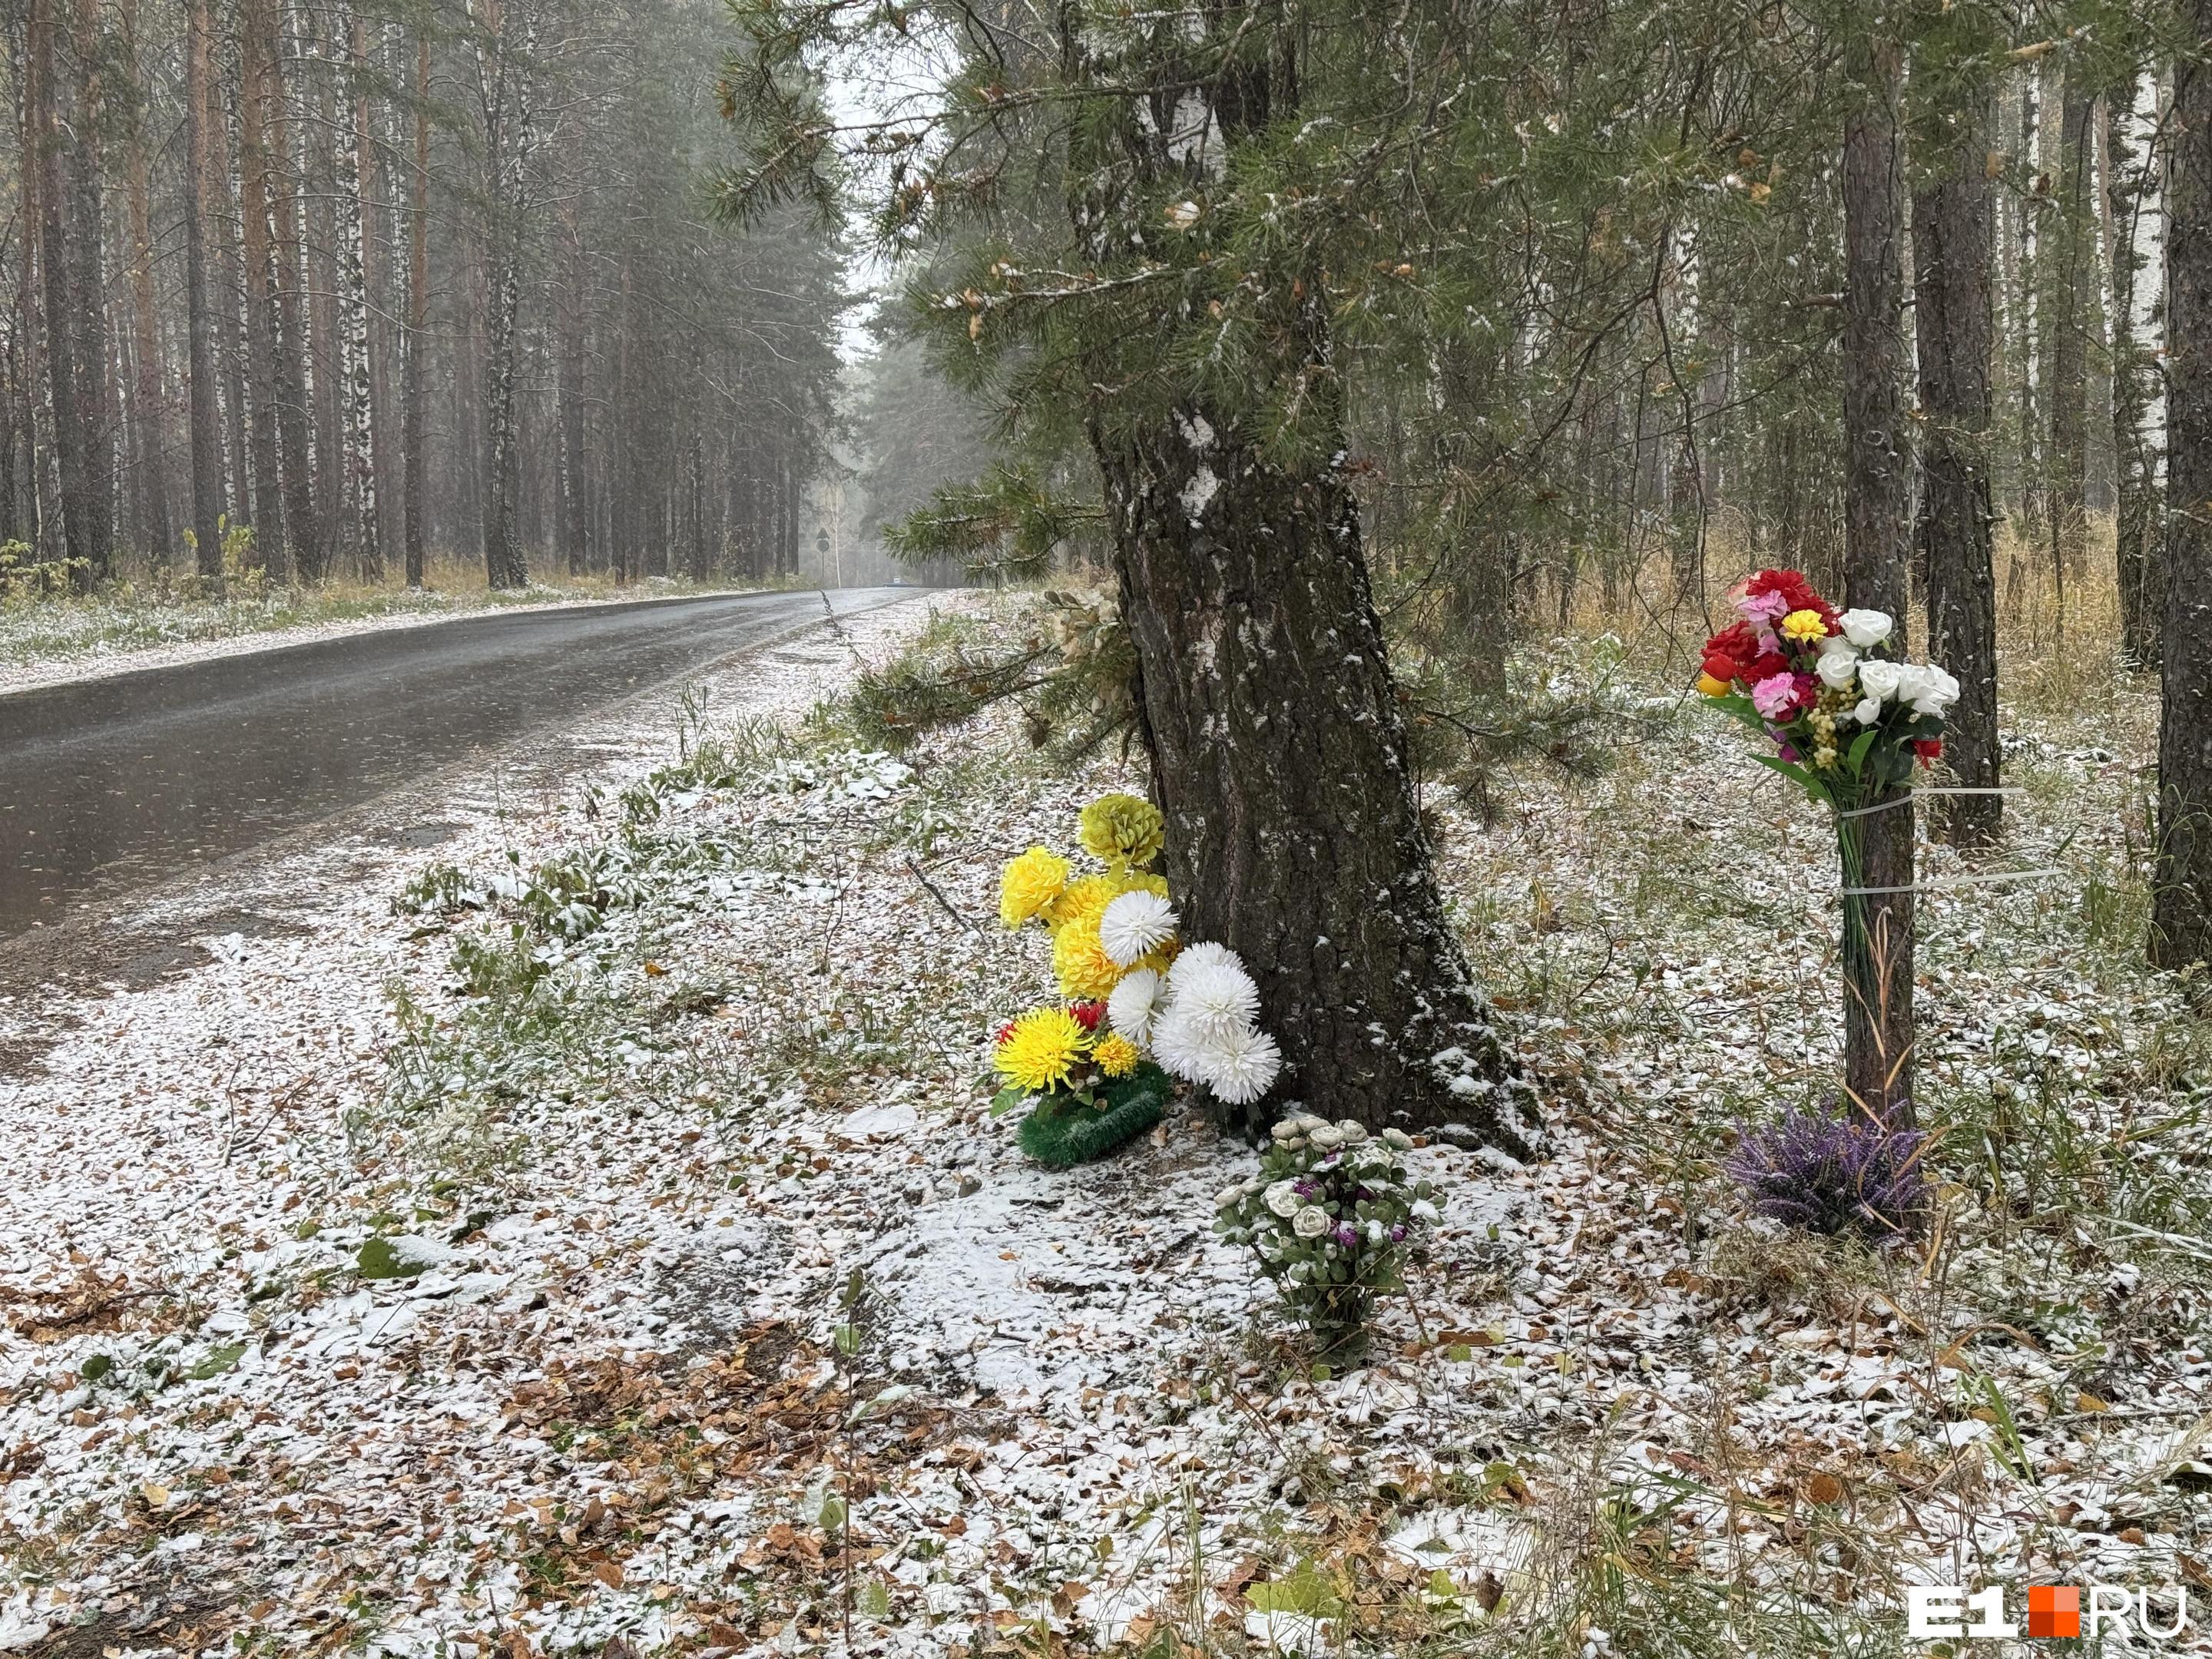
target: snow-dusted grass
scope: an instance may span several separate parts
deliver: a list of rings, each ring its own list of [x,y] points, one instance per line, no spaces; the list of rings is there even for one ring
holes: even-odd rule
[[[311,587],[235,582],[226,594],[202,594],[197,587],[118,582],[91,594],[0,599],[0,691],[264,647],[512,607],[616,601],[720,591],[661,577],[620,586],[606,577],[563,578],[514,590],[490,591],[481,569],[461,563],[441,563],[422,589],[343,580]]]
[[[334,848],[269,878],[283,891],[350,867],[352,885],[295,902],[313,935],[214,941],[214,960],[165,986],[58,1009],[82,1020],[6,1103],[10,1280],[4,1533],[15,1584],[0,1635],[84,1620],[111,1646],[465,1655],[592,1650],[896,1653],[1134,1651],[1722,1655],[1902,1651],[1901,1584],[2041,1579],[2165,1582],[2203,1558],[2207,1315],[2203,1024],[2138,961],[2148,694],[2124,682],[2084,713],[2033,698],[2014,711],[2015,866],[2061,867],[2060,879],[1931,896],[1922,948],[1923,1110],[1940,1130],[1941,1224],[1897,1252],[1779,1235],[1747,1219],[1717,1169],[1730,1126],[1822,1089],[1835,1069],[1831,851],[1820,820],[1744,759],[1734,731],[1640,687],[1617,763],[1592,781],[1535,768],[1493,781],[1488,830],[1438,793],[1443,867],[1474,955],[1547,1086],[1561,1152],[1539,1168],[1501,1171],[1438,1146],[1408,1158],[1448,1195],[1437,1245],[1356,1371],[1322,1371],[1249,1261],[1211,1236],[1211,1194],[1255,1162],[1187,1111],[1107,1164],[1063,1174],[1029,1167],[984,1104],[987,1031],[1045,982],[1040,942],[994,926],[998,861],[1035,842],[1063,843],[1082,801],[1133,776],[1111,759],[1057,774],[1006,715],[890,759],[856,750],[833,709],[799,718],[845,661],[825,638],[748,702],[716,687],[704,733],[672,708],[630,719],[594,787],[526,816],[485,817],[432,856]],[[921,618],[910,605],[847,622],[854,648],[880,662]],[[371,1238],[428,1267],[405,1279],[362,1277]]]

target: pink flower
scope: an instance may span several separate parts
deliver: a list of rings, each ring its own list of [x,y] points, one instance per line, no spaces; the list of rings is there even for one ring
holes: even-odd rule
[[[1761,680],[1753,688],[1752,696],[1754,706],[1760,716],[1770,720],[1783,720],[1796,708],[1800,696],[1797,676],[1781,672]]]
[[[1770,591],[1758,595],[1746,595],[1736,599],[1736,607],[1744,617],[1753,623],[1779,622],[1789,611],[1788,599],[1782,593]]]

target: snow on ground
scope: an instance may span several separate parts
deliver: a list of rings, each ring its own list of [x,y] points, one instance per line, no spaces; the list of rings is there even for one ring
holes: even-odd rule
[[[1131,776],[1111,761],[1055,774],[1000,719],[890,760],[799,714],[848,669],[847,645],[824,634],[709,690],[723,735],[669,770],[678,719],[667,699],[609,721],[593,783],[526,807],[485,781],[443,792],[457,834],[430,854],[360,839],[292,855],[238,898],[288,926],[205,940],[210,959],[162,983],[36,1011],[79,1020],[0,1101],[7,1281],[0,1649],[479,1655],[589,1650],[916,1654],[1474,1644],[1518,1653],[1799,1653],[1870,1632],[1895,1645],[1899,1584],[2080,1576],[2160,1584],[2203,1573],[2204,1386],[2199,1026],[2166,985],[2123,966],[2141,701],[2103,712],[2110,750],[2074,742],[2059,716],[2021,720],[2019,860],[2064,866],[2065,881],[1936,896],[1924,951],[1929,1109],[1947,1119],[1943,1224],[1921,1248],[1874,1255],[1747,1223],[1716,1169],[1729,1119],[1802,1096],[1832,1064],[1832,979],[1819,826],[1690,712],[1627,698],[1623,762],[1595,781],[1528,773],[1487,830],[1438,798],[1444,868],[1472,946],[1546,1084],[1561,1151],[1540,1167],[1499,1170],[1437,1145],[1411,1158],[1449,1197],[1432,1254],[1357,1368],[1317,1368],[1244,1257],[1211,1235],[1211,1194],[1253,1164],[1187,1110],[1104,1164],[1058,1175],[1028,1166],[984,1104],[985,1032],[1044,985],[1040,942],[994,927],[998,862],[1036,841],[1066,846],[1080,803]],[[879,661],[922,619],[919,603],[847,621],[851,649]]]
[[[95,599],[42,604],[25,603],[0,609],[0,694],[319,641],[357,634],[453,621],[506,609],[566,609],[667,597],[714,597],[707,592],[659,595],[652,590],[666,585],[649,581],[635,590],[583,598],[560,588],[536,587],[519,594],[396,592],[385,598],[392,610],[270,627],[267,607],[248,605],[171,607],[166,618],[154,608],[123,616]]]

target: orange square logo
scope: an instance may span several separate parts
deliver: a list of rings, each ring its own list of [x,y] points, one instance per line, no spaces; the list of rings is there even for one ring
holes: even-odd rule
[[[2081,1633],[2080,1591],[2073,1586],[2031,1586],[2028,1591],[2028,1615],[2027,1635],[2033,1638],[2078,1638]]]

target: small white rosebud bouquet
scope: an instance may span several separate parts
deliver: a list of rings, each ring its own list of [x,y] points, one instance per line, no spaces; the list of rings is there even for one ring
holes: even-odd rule
[[[1404,1264],[1438,1218],[1432,1187],[1426,1180],[1408,1182],[1400,1154],[1413,1146],[1405,1133],[1388,1128],[1376,1137],[1350,1119],[1335,1125],[1302,1113],[1276,1125],[1258,1174],[1217,1195],[1215,1231],[1229,1242],[1251,1246],[1285,1301],[1321,1341],[1325,1352],[1354,1347],[1364,1331],[1375,1295],[1403,1290]]]

